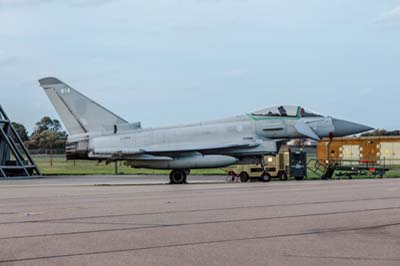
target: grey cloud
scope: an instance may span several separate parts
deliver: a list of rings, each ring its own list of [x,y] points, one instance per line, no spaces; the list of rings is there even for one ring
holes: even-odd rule
[[[72,2],[68,5],[75,7],[85,7],[94,6],[98,6],[110,3],[110,2],[114,2],[116,0],[78,0],[74,1],[70,1]]]
[[[218,73],[219,76],[226,77],[241,77],[246,75],[247,73],[248,75],[249,70],[244,68],[240,68],[234,69],[236,68],[232,69],[231,69]]]
[[[375,24],[390,23],[400,23],[400,6],[398,6],[393,9],[380,15],[380,16],[373,20],[374,25]]]
[[[19,59],[15,56],[6,55],[6,53],[4,51],[0,50],[0,68],[7,67],[15,64],[18,60]]]
[[[66,4],[67,6],[74,7],[81,7],[98,6],[113,2],[117,0],[71,0],[67,1],[59,0],[0,0],[0,8],[11,7],[18,7],[33,6],[45,4],[60,3]]]
[[[1,68],[6,67],[13,65],[18,61],[16,57],[9,57],[5,58],[0,58],[0,66]]]
[[[240,2],[238,3],[243,2],[248,2],[248,0],[195,0],[195,2],[203,4],[201,3],[225,3]]]
[[[36,5],[40,4],[47,3],[55,2],[55,0],[0,0],[0,7],[12,7],[29,6]]]

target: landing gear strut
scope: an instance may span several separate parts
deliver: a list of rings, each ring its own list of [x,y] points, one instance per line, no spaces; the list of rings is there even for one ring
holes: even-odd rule
[[[187,175],[189,171],[190,170],[173,170],[170,174],[170,184],[184,184],[186,183]]]

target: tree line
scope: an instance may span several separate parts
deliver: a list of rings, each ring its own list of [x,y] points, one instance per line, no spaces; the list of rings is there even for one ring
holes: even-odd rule
[[[374,131],[365,133],[361,135],[362,137],[377,136],[400,136],[400,130],[396,130],[390,131],[383,129],[375,129]]]
[[[34,131],[30,135],[29,133],[24,125],[19,123],[14,122],[12,123],[15,129],[22,140],[29,149],[48,149],[52,150],[59,149],[65,149],[65,145],[67,137],[67,133],[63,129],[61,123],[57,119],[53,119],[47,116],[45,116],[36,123]]]

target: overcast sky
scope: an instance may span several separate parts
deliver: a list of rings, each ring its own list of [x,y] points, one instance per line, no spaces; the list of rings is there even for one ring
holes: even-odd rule
[[[47,76],[57,77],[131,122],[141,121],[144,127],[200,121],[245,113],[271,105],[284,103],[304,105],[325,114],[381,128],[394,129],[400,127],[400,0],[302,0],[141,0],[0,0],[0,101],[12,119],[24,123],[31,133],[35,122],[45,115],[57,116],[46,96],[38,85],[37,79]]]

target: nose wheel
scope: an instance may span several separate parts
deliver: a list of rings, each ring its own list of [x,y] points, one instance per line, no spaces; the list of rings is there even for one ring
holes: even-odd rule
[[[173,170],[170,174],[170,184],[185,184],[186,182],[188,170]]]

